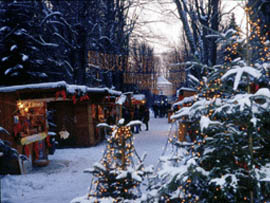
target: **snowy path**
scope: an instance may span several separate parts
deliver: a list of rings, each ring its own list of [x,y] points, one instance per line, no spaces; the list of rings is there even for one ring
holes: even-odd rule
[[[157,161],[161,154],[166,143],[168,135],[170,124],[168,124],[168,120],[164,118],[156,118],[158,119],[151,118],[151,120],[149,126],[149,131],[146,131],[142,130],[139,134],[135,134],[135,147],[140,156],[142,156],[145,151],[147,154],[147,156],[145,160],[145,165],[149,165],[151,164],[156,165]]]
[[[85,195],[90,184],[91,178],[89,174],[82,173],[84,169],[91,167],[93,163],[100,160],[105,146],[104,142],[96,147],[75,149],[58,149],[53,156],[49,156],[50,162],[49,166],[42,168],[33,170],[26,175],[14,176],[9,175],[1,180],[1,189],[2,187],[0,202],[5,203],[67,203],[76,197]],[[169,126],[170,126],[165,118],[159,118],[155,119],[151,117],[149,125],[149,131],[141,131],[140,134],[135,134],[135,147],[140,157],[145,151],[147,155],[145,163],[146,166],[151,164],[156,165],[158,159],[161,154],[166,142]]]

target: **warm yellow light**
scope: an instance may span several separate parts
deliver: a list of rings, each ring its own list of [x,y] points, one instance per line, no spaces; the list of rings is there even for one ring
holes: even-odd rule
[[[18,106],[21,110],[24,106],[23,103],[19,102],[18,105]]]

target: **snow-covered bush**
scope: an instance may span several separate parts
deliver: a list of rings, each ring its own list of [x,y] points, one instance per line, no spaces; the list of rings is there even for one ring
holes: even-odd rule
[[[13,169],[9,168],[8,161],[12,159],[18,159],[18,154],[17,150],[16,150],[10,146],[8,142],[0,139],[0,170],[0,174],[6,174],[11,172],[12,170]],[[1,134],[5,134],[9,135],[8,131],[3,128],[0,125],[0,132]]]

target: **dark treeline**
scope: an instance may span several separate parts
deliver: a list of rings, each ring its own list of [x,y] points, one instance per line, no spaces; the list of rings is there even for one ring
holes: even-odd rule
[[[128,18],[128,14],[129,10],[132,5],[130,0],[104,0],[100,1],[92,0],[80,0],[64,1],[54,0],[40,1],[6,0],[0,2],[0,85],[24,84],[27,83],[64,80],[70,83],[79,84],[94,85],[98,79],[96,76],[101,70],[97,67],[93,68],[89,67],[88,60],[88,53],[90,50],[119,56],[128,55],[130,35],[133,32],[134,22]],[[123,66],[121,70],[114,69],[114,72],[107,72],[107,76],[112,78],[107,86],[114,86],[120,90],[123,82],[121,79],[125,65],[121,65]]]

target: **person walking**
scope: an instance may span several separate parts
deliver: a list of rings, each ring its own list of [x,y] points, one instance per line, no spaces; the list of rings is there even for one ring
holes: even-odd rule
[[[158,107],[156,103],[154,103],[152,107],[153,109],[154,114],[154,118],[157,118],[158,116]]]
[[[135,105],[134,116],[134,120],[140,120],[139,108],[136,106]],[[139,125],[135,125],[135,132],[133,133],[139,133]]]
[[[150,119],[149,112],[149,108],[145,108],[143,120],[143,122],[146,126],[146,131],[150,130],[149,129],[149,124],[148,123]]]

